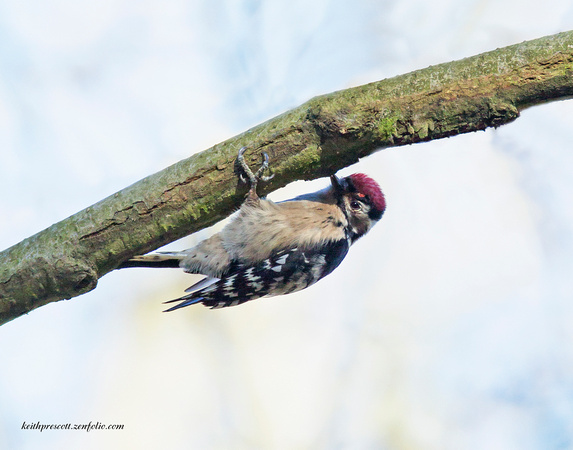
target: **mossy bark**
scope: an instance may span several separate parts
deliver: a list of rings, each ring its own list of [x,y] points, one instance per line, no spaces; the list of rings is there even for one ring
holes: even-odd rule
[[[217,222],[239,206],[247,189],[238,182],[233,170],[238,148],[248,146],[247,159],[254,164],[259,163],[261,150],[269,154],[275,176],[271,182],[261,186],[260,192],[267,193],[298,179],[311,179],[329,175],[380,149],[436,139],[502,125],[515,120],[523,108],[573,96],[573,32],[566,32],[500,49],[462,60],[431,67],[400,76],[314,98],[301,106],[163,170],[140,181],[0,253],[0,325],[47,303],[80,295],[95,288],[98,279],[135,254],[142,254]]]

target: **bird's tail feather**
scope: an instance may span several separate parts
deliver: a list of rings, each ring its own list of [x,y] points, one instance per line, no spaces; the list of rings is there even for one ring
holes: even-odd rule
[[[179,301],[182,302],[163,311],[165,312],[169,312],[184,307],[194,304],[202,302],[204,299],[203,297],[194,297],[191,293],[190,295],[164,302],[166,304],[175,302]]]
[[[206,288],[219,281],[220,281],[220,278],[213,277],[207,276],[191,286],[184,291],[190,294],[194,293],[202,289]]]

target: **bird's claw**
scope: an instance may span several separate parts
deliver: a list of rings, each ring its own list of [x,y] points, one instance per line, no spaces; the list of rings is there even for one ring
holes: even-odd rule
[[[275,174],[271,173],[270,175],[264,175],[262,174],[266,171],[264,170],[269,170],[269,157],[267,153],[266,152],[262,152],[263,161],[260,168],[259,168],[255,174],[255,177],[259,180],[266,182],[273,178]]]
[[[263,175],[265,171],[269,169],[269,155],[265,152],[261,153],[263,160],[261,166],[254,174],[246,162],[243,156],[246,150],[246,147],[242,147],[239,151],[237,158],[237,161],[243,172],[238,175],[242,182],[250,184],[251,191],[256,193],[256,188],[258,181],[266,182],[273,178],[274,174],[267,175]]]

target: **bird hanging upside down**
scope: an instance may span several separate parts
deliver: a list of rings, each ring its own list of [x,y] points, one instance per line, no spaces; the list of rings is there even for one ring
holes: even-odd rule
[[[259,197],[256,192],[257,182],[271,179],[263,174],[268,168],[268,155],[263,152],[263,163],[256,173],[252,172],[244,160],[244,146],[239,152],[237,161],[251,187],[249,192],[235,217],[221,231],[192,248],[178,252],[163,252],[135,257],[123,263],[120,267],[181,267],[185,272],[206,275],[204,279],[187,289],[188,294],[165,303],[181,302],[165,311],[171,311],[197,303],[213,308],[233,306],[254,299],[286,294],[304,289],[332,272],[341,262],[354,242],[368,232],[383,215],[386,205],[385,198],[378,184],[365,174],[357,173],[341,179],[331,175],[331,186],[317,192],[299,196],[291,200],[277,203]]]

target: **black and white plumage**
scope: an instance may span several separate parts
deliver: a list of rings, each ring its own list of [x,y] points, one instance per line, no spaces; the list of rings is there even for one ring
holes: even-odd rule
[[[343,260],[353,242],[368,232],[381,217],[386,207],[385,197],[376,182],[364,174],[354,174],[341,179],[331,175],[331,186],[323,190],[278,203],[259,198],[256,192],[257,181],[269,179],[261,175],[268,166],[268,157],[264,154],[264,161],[257,173],[253,174],[243,159],[244,148],[239,151],[238,162],[250,182],[251,188],[247,197],[237,214],[223,230],[192,248],[181,252],[169,252],[138,256],[123,263],[121,267],[181,267],[186,272],[206,275],[205,279],[187,289],[188,294],[166,303],[180,302],[166,311],[199,303],[212,308],[218,308],[237,305],[253,299],[291,293],[308,287],[333,271]]]

